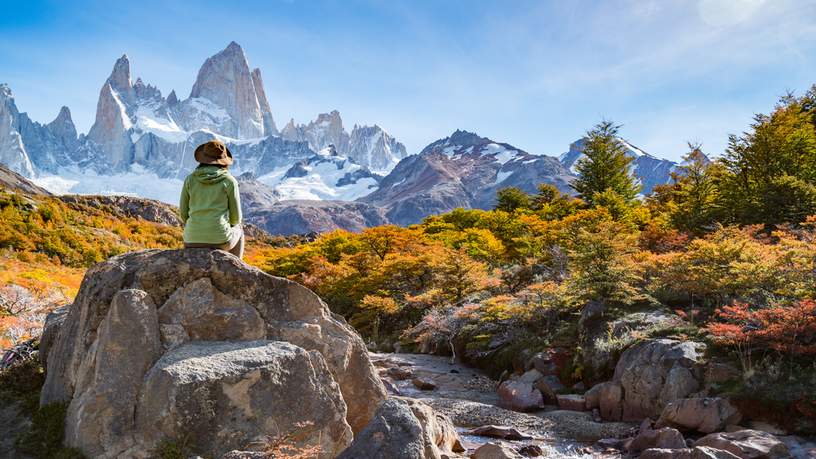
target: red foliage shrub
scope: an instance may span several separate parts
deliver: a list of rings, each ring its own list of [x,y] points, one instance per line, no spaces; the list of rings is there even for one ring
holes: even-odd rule
[[[709,324],[707,328],[714,336],[715,340],[722,344],[737,346],[747,346],[751,348],[769,348],[786,354],[799,356],[816,355],[816,302],[812,300],[803,300],[791,305],[778,305],[766,308],[752,310],[745,302],[722,307],[717,313],[718,322]]]

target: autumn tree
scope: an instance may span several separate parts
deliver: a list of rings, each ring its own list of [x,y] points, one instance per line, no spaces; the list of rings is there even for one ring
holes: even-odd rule
[[[771,114],[759,114],[755,116],[749,131],[739,136],[732,135],[722,161],[727,170],[722,190],[725,203],[735,221],[742,223],[755,223],[776,224],[788,221],[800,222],[807,215],[816,212],[816,121],[816,85],[800,98],[789,94],[781,99]]]
[[[586,133],[582,150],[583,155],[577,162],[575,168],[578,177],[572,185],[582,199],[591,205],[594,205],[598,194],[611,189],[627,202],[633,202],[640,190],[640,186],[636,182],[630,171],[630,163],[634,160],[626,152],[625,146],[618,136],[620,126],[605,120]]]
[[[548,220],[555,220],[560,219],[575,212],[580,207],[580,201],[568,195],[561,193],[559,189],[551,184],[542,183],[538,187],[538,191],[532,198],[531,208],[535,210],[537,214]]]
[[[632,257],[637,249],[637,235],[614,222],[606,221],[592,227],[580,227],[572,237],[569,255],[571,274],[570,282],[579,300],[603,300],[621,304],[631,304],[641,297],[635,285],[640,279]]]
[[[702,152],[700,144],[689,143],[689,153],[685,155],[683,164],[674,175],[675,187],[672,188],[672,195],[671,220],[674,227],[686,231],[699,234],[708,230],[712,229],[712,224],[718,219],[720,210],[720,195],[715,176],[712,170],[715,166],[710,166],[706,157]]]
[[[528,194],[516,187],[507,187],[499,190],[497,194],[497,203],[495,208],[506,212],[512,212],[518,209],[526,209],[530,207],[530,198]]]

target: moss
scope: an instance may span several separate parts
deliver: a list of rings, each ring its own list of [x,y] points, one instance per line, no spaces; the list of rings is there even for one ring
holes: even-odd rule
[[[40,407],[33,416],[31,428],[17,439],[17,446],[20,451],[30,455],[37,459],[82,459],[86,457],[77,449],[63,447],[65,424],[66,404],[55,403]]]
[[[0,400],[9,403],[19,403],[26,414],[33,415],[38,409],[40,391],[44,383],[45,375],[41,364],[38,359],[32,359],[20,363],[6,370],[0,371]]]
[[[153,452],[153,455],[158,459],[186,459],[190,457],[194,454],[189,445],[187,438],[183,438],[181,439],[165,439],[159,444]]]

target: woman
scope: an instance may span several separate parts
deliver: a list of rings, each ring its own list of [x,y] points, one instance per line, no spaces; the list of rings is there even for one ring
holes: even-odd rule
[[[185,225],[183,238],[186,248],[208,248],[226,250],[242,259],[244,248],[244,237],[241,225],[242,218],[238,185],[236,180],[230,173],[227,167],[233,163],[232,154],[222,141],[212,140],[197,147],[194,156],[199,165],[185,180],[180,197],[180,216]]]

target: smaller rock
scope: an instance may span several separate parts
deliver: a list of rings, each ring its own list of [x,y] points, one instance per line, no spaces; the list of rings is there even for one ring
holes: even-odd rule
[[[668,404],[664,409],[657,423],[658,426],[669,426],[682,429],[695,430],[705,433],[710,433],[722,430],[728,425],[738,423],[741,418],[739,411],[725,398],[713,397],[715,398],[689,398],[677,400]]]
[[[454,427],[449,418],[435,411],[429,406],[416,400],[391,398],[381,403],[371,421],[354,439],[351,445],[339,455],[336,459],[356,459],[360,458],[381,459],[434,459],[451,456],[464,450]]]
[[[540,446],[532,444],[522,446],[518,449],[518,453],[526,457],[538,457],[543,456],[544,452]]]
[[[712,433],[700,439],[695,443],[695,447],[702,446],[725,450],[743,459],[778,459],[790,457],[788,446],[771,434],[756,430],[746,429],[741,431]]]
[[[706,385],[719,384],[724,383],[739,378],[741,374],[740,370],[734,366],[726,363],[711,362],[707,365],[705,375],[705,381]]]
[[[522,440],[531,439],[532,437],[523,433],[516,429],[511,427],[491,425],[485,425],[467,432],[468,435],[473,435],[490,437],[499,438],[507,440]]]
[[[789,434],[785,430],[778,426],[767,422],[759,421],[752,421],[748,423],[748,427],[754,430],[759,430],[773,435],[777,435],[784,436]],[[743,430],[742,428],[738,430]]]
[[[530,383],[519,380],[510,380],[504,382],[498,387],[497,391],[500,406],[511,410],[524,412],[536,410],[542,408],[544,404],[544,400],[541,392]]]
[[[475,450],[473,454],[469,457],[472,459],[519,459],[523,457],[511,449],[503,445],[495,443],[486,443]]]
[[[599,448],[606,449],[621,449],[623,445],[623,441],[621,439],[613,438],[604,438],[597,441],[596,444]]]
[[[601,388],[604,383],[600,383],[593,386],[584,393],[585,400],[586,404],[586,409],[591,410],[599,407],[600,393]]]
[[[623,392],[622,388],[618,383],[612,382],[599,383],[598,402],[601,418],[608,421],[619,421],[622,419],[623,407]]]
[[[682,434],[678,430],[668,427],[657,429],[653,429],[647,425],[642,427],[637,435],[628,446],[629,451],[637,452],[653,448],[666,449],[682,449],[686,448],[686,444]]]
[[[413,377],[413,371],[409,368],[401,367],[392,367],[387,369],[385,374],[395,380],[404,380],[409,379]]]
[[[673,449],[653,448],[643,451],[638,459],[738,459],[738,457],[728,452],[711,448],[703,447],[694,447],[696,448]]]
[[[532,370],[527,371],[521,375],[518,379],[525,382],[530,383],[534,383],[542,377],[542,373],[535,369],[530,369]]]
[[[534,387],[541,392],[545,403],[553,404],[557,404],[557,393],[565,388],[565,387],[560,381],[557,376],[551,375],[546,375],[535,382]]]
[[[418,389],[426,391],[434,390],[438,386],[434,382],[427,378],[422,378],[418,377],[412,379],[412,384]]]
[[[591,411],[592,420],[595,422],[599,423],[603,420],[600,414],[600,411],[596,408]]]
[[[573,394],[561,394],[557,396],[557,400],[559,408],[564,410],[577,411],[585,411],[586,404],[585,399],[583,395]]]
[[[391,382],[387,380],[382,380],[382,382],[386,389],[388,393],[393,395],[400,396],[402,395],[401,391]]]
[[[568,351],[563,348],[549,348],[532,356],[528,362],[527,367],[536,369],[543,375],[559,375],[561,371],[568,362],[570,357]]]
[[[269,455],[265,453],[261,452],[245,451],[239,451],[235,450],[227,453],[221,456],[221,459],[268,459]]]

